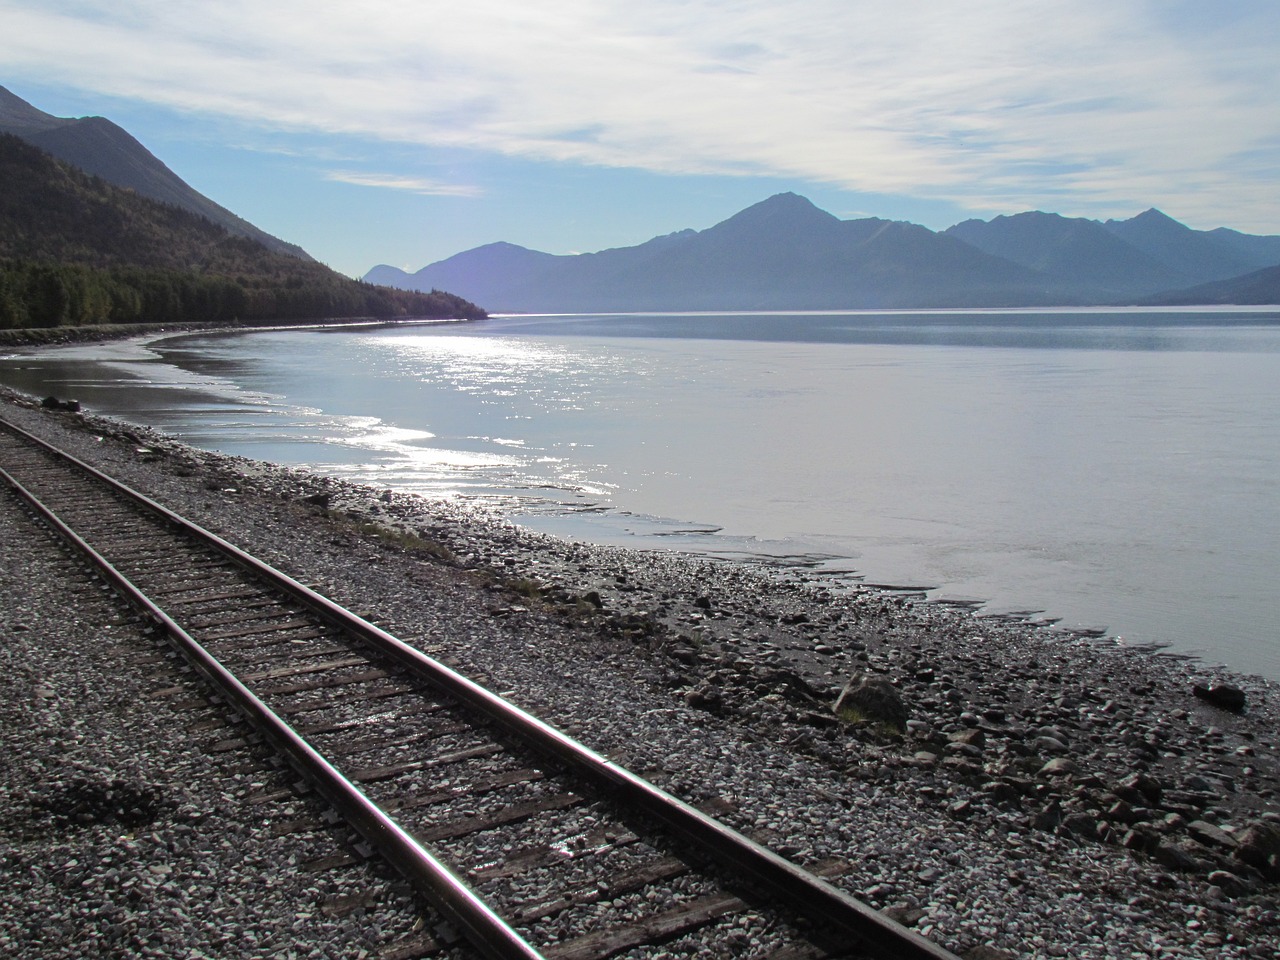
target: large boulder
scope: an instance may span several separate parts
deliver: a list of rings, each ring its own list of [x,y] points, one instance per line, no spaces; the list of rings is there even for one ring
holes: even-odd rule
[[[909,715],[907,708],[898,690],[888,681],[882,678],[860,676],[850,680],[842,690],[833,708],[837,716],[850,721],[869,721],[888,725],[898,730],[904,730]]]
[[[81,403],[76,400],[60,400],[54,396],[48,396],[42,400],[41,405],[44,409],[69,412],[81,412]]]
[[[1236,845],[1233,856],[1238,860],[1258,870],[1269,880],[1280,880],[1280,823],[1268,821],[1253,821],[1235,835]]]
[[[1162,799],[1164,787],[1158,779],[1146,773],[1140,772],[1135,772],[1130,774],[1113,787],[1113,792],[1122,799],[1132,804],[1159,806]]]
[[[1193,688],[1193,694],[1198,698],[1219,708],[1236,713],[1242,712],[1246,704],[1246,695],[1240,688],[1229,684],[1214,683],[1207,685],[1196,684]]]

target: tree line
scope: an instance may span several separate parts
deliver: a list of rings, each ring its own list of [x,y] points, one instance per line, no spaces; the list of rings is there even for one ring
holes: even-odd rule
[[[474,304],[447,293],[396,290],[338,277],[233,277],[184,271],[122,266],[103,269],[74,264],[0,260],[0,329],[144,323],[293,321],[354,318],[441,317],[477,318],[484,315]]]

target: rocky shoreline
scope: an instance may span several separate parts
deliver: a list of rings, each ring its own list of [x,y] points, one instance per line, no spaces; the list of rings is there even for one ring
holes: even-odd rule
[[[286,329],[332,326],[338,327],[351,326],[433,323],[474,322],[465,320],[419,318],[386,319],[354,317],[342,320],[324,320],[300,321],[284,324],[276,322],[195,322],[160,324],[115,324],[94,326],[0,329],[0,347],[15,348],[37,348],[69,345],[90,342],[108,342],[130,339],[152,340],[177,334],[209,332],[231,332],[247,330]]]
[[[22,328],[0,330],[0,347],[16,347],[23,348],[56,346],[87,342],[105,342],[142,337],[166,336],[177,333],[241,329],[238,324],[186,323],[182,324],[117,324],[105,326],[83,327]]]
[[[729,823],[804,864],[844,858],[854,865],[842,886],[958,953],[981,957],[1272,957],[1280,953],[1280,762],[1280,692],[1274,682],[1224,674],[1202,663],[1123,648],[1104,638],[1077,636],[790,570],[585,545],[529,533],[488,515],[281,467],[197,451],[158,433],[78,413],[44,411],[33,400],[6,395],[4,413],[385,625],[661,785],[695,802],[721,797]]]

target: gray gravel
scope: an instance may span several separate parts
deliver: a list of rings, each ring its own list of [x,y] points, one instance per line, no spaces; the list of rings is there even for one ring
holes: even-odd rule
[[[378,944],[407,933],[413,922],[405,890],[382,871],[363,868],[320,874],[300,873],[298,864],[339,852],[341,838],[322,833],[272,837],[270,825],[303,815],[311,806],[303,800],[251,806],[245,798],[289,782],[246,750],[207,757],[197,745],[230,734],[219,713],[208,707],[174,709],[175,697],[153,698],[152,692],[175,682],[174,666],[99,584],[38,532],[9,496],[0,497],[0,685],[0,862],[4,891],[0,915],[0,955],[25,958],[144,957],[356,957],[375,954]],[[337,899],[364,888],[374,890],[380,903],[353,916],[326,916]]]
[[[992,957],[1273,957],[1280,954],[1275,845],[1280,843],[1276,746],[1280,703],[1274,683],[1079,637],[862,589],[813,574],[590,546],[529,534],[490,516],[265,464],[201,453],[153,432],[85,416],[9,406],[6,413],[325,592],[687,799],[728,801],[725,820],[800,862],[851,861],[840,885],[958,953]],[[7,782],[0,807],[5,871],[22,885],[0,916],[0,943],[47,929],[49,946],[29,945],[28,956],[73,956],[69,937],[120,933],[99,878],[79,887],[57,879],[70,856],[102,878],[101,857],[130,832],[108,823],[54,830],[31,811],[31,795],[86,763],[97,777],[158,785],[166,803],[160,841],[134,830],[110,880],[151,892],[144,865],[184,822],[194,830],[180,869],[256,856],[252,892],[232,879],[217,885],[227,916],[179,897],[172,913],[150,911],[139,929],[194,956],[268,956],[290,915],[300,924],[298,956],[353,956],[385,933],[374,913],[331,924],[315,913],[321,898],[286,867],[295,838],[270,841],[286,850],[220,856],[221,843],[264,844],[229,787],[201,800],[172,721],[128,706],[122,693],[148,676],[104,648],[102,598],[32,567],[26,533],[6,502],[3,591],[28,603],[4,608]],[[907,719],[832,710],[841,690],[855,676],[881,680]],[[1191,691],[1230,683],[1247,699],[1241,714],[1208,704]],[[80,720],[74,740],[53,730],[54,715]],[[260,946],[227,947],[250,935]]]

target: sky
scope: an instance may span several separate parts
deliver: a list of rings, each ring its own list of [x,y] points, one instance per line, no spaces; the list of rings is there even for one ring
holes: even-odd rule
[[[794,190],[842,219],[875,216],[943,229],[959,221],[1039,209],[1071,216],[1125,219],[1154,206],[1198,230],[1226,226],[1252,233],[1280,235],[1280,4],[1271,0],[1022,0],[499,0],[0,0],[0,86],[57,116],[105,115],[128,130],[199,192],[344,273],[358,277],[380,262],[411,270],[498,239],[561,255],[631,245],[684,228],[704,229],[775,193]]]

